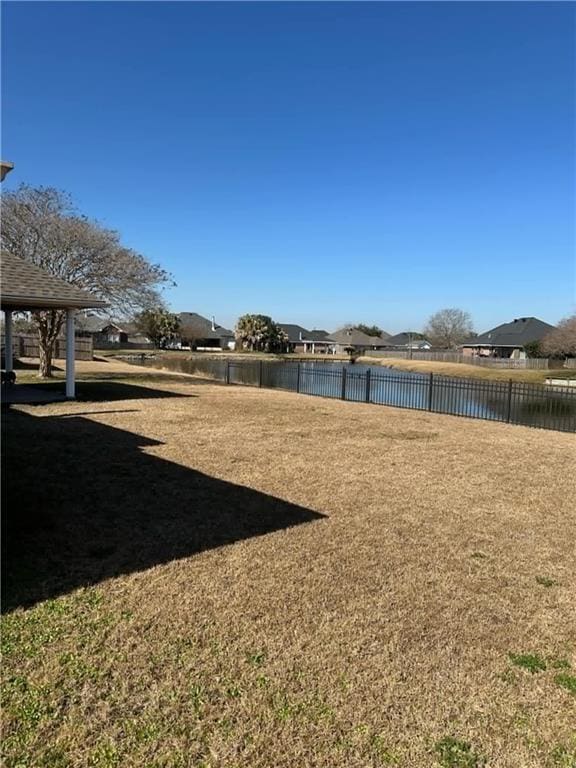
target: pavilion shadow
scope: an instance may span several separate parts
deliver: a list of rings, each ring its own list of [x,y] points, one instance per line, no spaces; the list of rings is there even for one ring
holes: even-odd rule
[[[116,380],[103,378],[98,380],[83,381],[81,380],[76,383],[76,400],[83,402],[108,402],[138,399],[179,398],[196,397],[197,395],[160,389],[156,387],[140,386],[136,377],[131,377],[130,382],[120,382]],[[49,394],[65,395],[65,383],[61,381],[49,381],[51,382],[16,383],[11,390],[17,394],[19,386],[31,392],[36,392],[40,395]],[[163,377],[163,383],[174,383],[174,379],[170,377]],[[147,382],[155,382],[161,377],[146,377]],[[182,377],[175,382],[180,384],[189,382],[182,382]]]
[[[219,479],[142,452],[143,447],[161,444],[154,440],[80,417],[39,417],[13,410],[3,419],[3,610],[26,606],[117,575],[138,571],[206,550],[323,518],[321,514],[260,492]]]

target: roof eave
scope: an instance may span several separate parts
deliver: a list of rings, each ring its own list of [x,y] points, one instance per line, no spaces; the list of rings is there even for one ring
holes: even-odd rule
[[[9,296],[3,295],[0,300],[1,308],[13,311],[22,310],[22,311],[44,309],[78,309],[101,308],[108,306],[106,302],[96,299],[89,300],[77,299],[64,299],[36,298],[21,296]]]

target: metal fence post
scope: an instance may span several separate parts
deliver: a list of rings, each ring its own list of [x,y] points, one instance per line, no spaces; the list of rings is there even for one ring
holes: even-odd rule
[[[508,387],[507,408],[507,415],[506,420],[508,424],[511,419],[512,392],[513,386],[513,381],[511,378],[508,383]]]
[[[258,385],[261,389],[262,386],[263,372],[263,362],[261,359],[259,362],[259,381]]]
[[[366,372],[366,382],[365,397],[365,401],[366,403],[370,403],[370,397],[371,375],[371,370],[369,367]]]
[[[230,361],[229,358],[226,362],[225,381],[228,386],[230,383]]]
[[[342,384],[341,395],[341,399],[344,400],[346,399],[346,382],[347,372],[345,367],[343,365],[342,372]]]
[[[299,361],[297,364],[297,373],[296,388],[296,392],[299,393],[300,391],[300,383],[301,369],[301,365]]]
[[[428,411],[432,411],[433,399],[433,381],[434,381],[432,372],[431,371],[429,375],[428,392]]]

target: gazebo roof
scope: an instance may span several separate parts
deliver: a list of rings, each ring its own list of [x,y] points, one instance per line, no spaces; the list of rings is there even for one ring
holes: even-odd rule
[[[10,253],[1,251],[1,309],[8,310],[63,309],[67,308],[74,309],[105,307],[107,303],[96,298],[88,292],[78,288],[65,281],[50,274],[41,268]]]
[[[0,181],[3,181],[5,177],[9,172],[13,170],[14,164],[10,162],[4,161],[0,161]]]

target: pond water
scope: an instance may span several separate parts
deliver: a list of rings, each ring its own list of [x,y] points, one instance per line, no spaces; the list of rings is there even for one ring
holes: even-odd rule
[[[197,375],[204,375],[230,383],[288,390],[304,394],[399,407],[535,426],[572,432],[576,431],[576,389],[552,387],[515,382],[470,379],[409,372],[381,366],[324,361],[301,362],[226,358],[164,358],[144,363]]]

